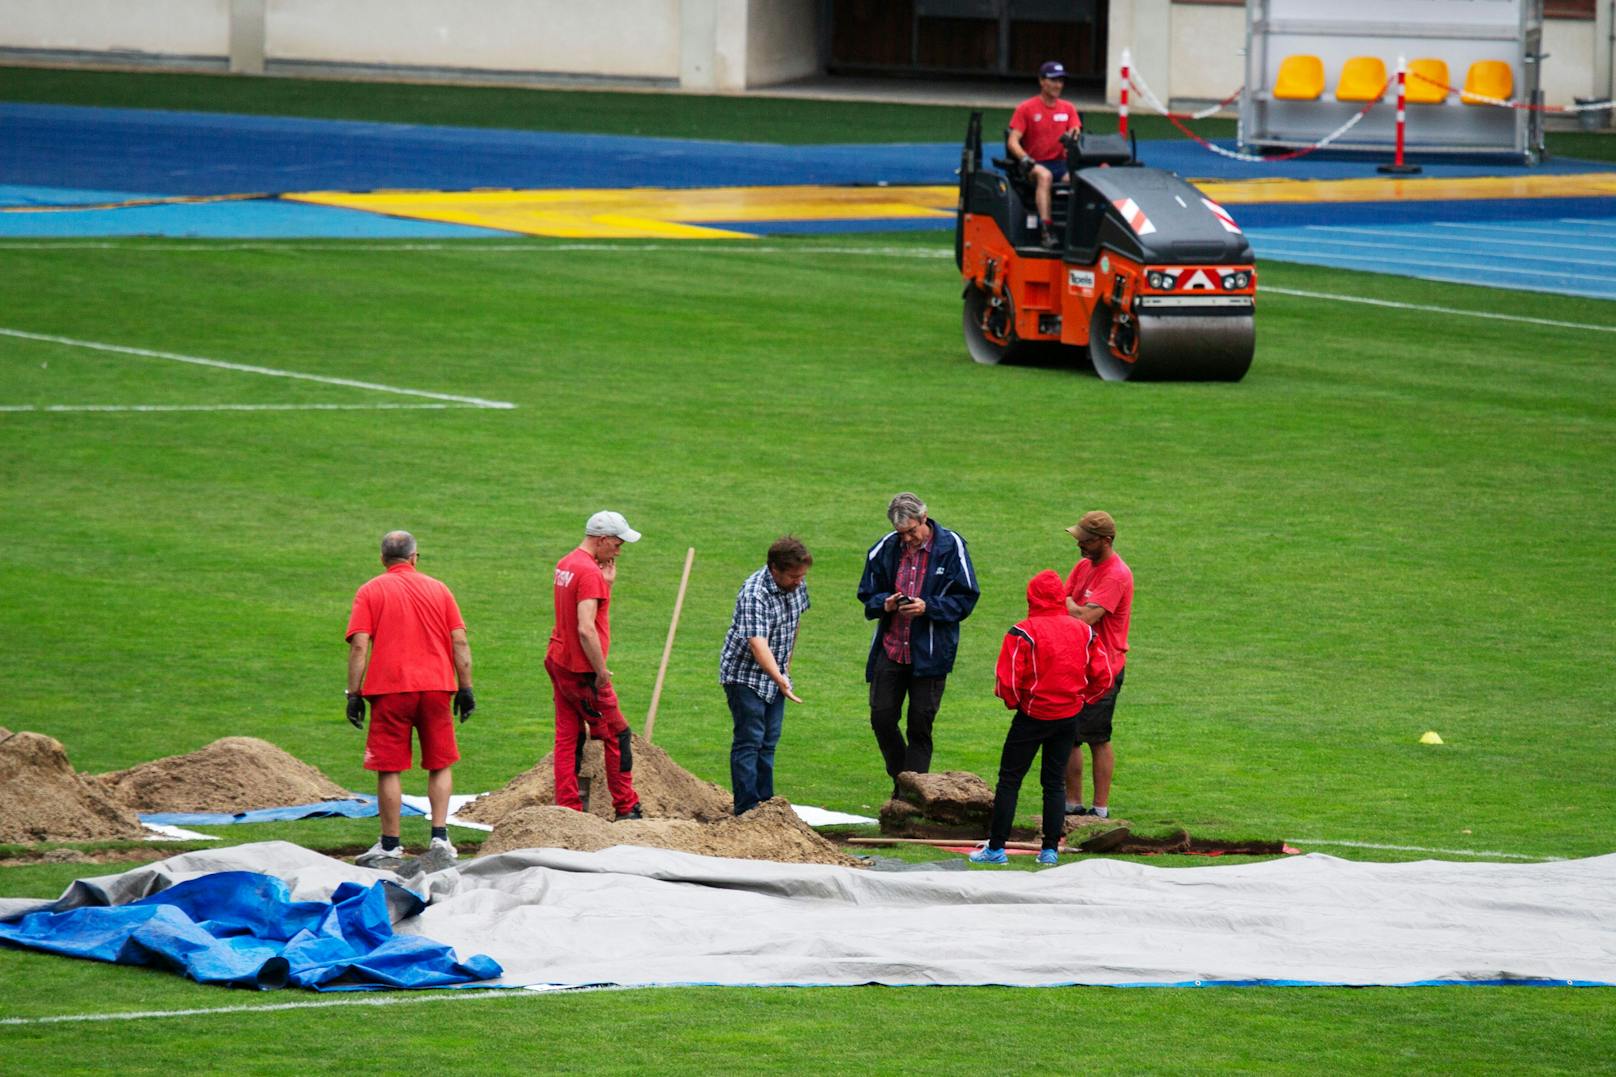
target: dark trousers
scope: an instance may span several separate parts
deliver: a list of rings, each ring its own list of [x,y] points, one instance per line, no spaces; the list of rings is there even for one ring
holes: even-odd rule
[[[1010,832],[1016,811],[1021,784],[1035,754],[1042,748],[1040,775],[1043,794],[1042,844],[1045,849],[1055,849],[1061,840],[1065,813],[1065,770],[1076,736],[1077,718],[1042,720],[1030,718],[1017,711],[1010,725],[1002,750],[989,839],[989,848],[1003,848]]]
[[[928,772],[933,749],[932,728],[946,684],[946,677],[915,677],[912,665],[892,662],[883,652],[877,652],[870,687],[870,722],[885,763],[887,773],[894,778],[902,771]],[[907,741],[899,726],[905,696],[908,700]]]
[[[733,735],[730,759],[734,814],[739,815],[773,797],[773,780],[775,752],[782,733],[785,696],[778,692],[773,701],[766,703],[754,689],[743,684],[727,683],[723,685],[732,717]]]

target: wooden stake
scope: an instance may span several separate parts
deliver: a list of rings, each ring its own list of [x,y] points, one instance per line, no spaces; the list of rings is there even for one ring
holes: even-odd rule
[[[648,743],[652,741],[654,722],[675,636],[690,575],[695,551],[692,547],[687,549],[687,554],[665,645],[655,682],[646,720],[644,725],[643,736]]]

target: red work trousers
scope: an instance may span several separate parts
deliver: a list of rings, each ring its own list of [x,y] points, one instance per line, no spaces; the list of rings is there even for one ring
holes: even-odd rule
[[[621,750],[617,734],[628,729],[613,687],[597,688],[591,676],[566,670],[547,659],[544,668],[552,681],[555,713],[555,742],[554,751],[555,803],[579,811],[583,810],[579,789],[577,767],[581,744],[592,735],[603,742],[607,783],[616,813],[620,815],[630,811],[640,802],[630,774],[621,770]]]

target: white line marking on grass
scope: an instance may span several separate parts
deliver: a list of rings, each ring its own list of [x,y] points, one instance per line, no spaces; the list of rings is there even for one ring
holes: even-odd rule
[[[1296,846],[1317,845],[1382,850],[1416,852],[1487,858],[1498,858],[1537,861],[1563,861],[1564,857],[1521,854],[1498,851],[1435,848],[1406,845],[1386,844],[1347,840],[1285,838],[1285,842]]]
[[[1258,294],[1270,294],[1354,303],[1413,311],[1436,313],[1610,333],[1616,333],[1616,325],[1600,325],[1488,312],[1409,303],[1301,290],[1261,286]]]
[[[165,1019],[230,1014],[243,1014],[358,1006],[388,1006],[481,999],[531,997],[535,995],[619,989],[607,986],[576,988],[538,986],[520,989],[514,988],[495,990],[451,990],[382,994],[347,994],[342,998],[329,998],[320,1000],[259,1005],[241,1005],[171,1010],[68,1014],[25,1018],[0,1018],[0,1026]]]
[[[484,407],[483,405],[448,403],[361,403],[352,404],[309,403],[305,404],[230,404],[172,405],[0,405],[0,412],[16,413],[21,412],[208,412],[287,411],[430,410],[468,409]]]
[[[96,342],[0,327],[0,336],[51,343],[91,350],[153,358],[219,369],[328,384],[452,402],[481,408],[502,409],[516,408],[513,403],[395,386],[231,362],[162,351]]]

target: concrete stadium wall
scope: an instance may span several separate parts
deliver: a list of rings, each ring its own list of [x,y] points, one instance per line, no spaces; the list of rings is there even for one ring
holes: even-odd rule
[[[694,90],[737,91],[810,75],[818,70],[818,0],[612,0],[608,3],[580,3],[567,0],[211,0],[0,0],[0,55],[144,63],[160,67],[179,61],[250,73],[299,71],[306,68],[455,72],[666,84]]]
[[[8,0],[0,0],[0,46],[32,50],[80,53],[139,54],[157,57],[203,57],[223,59],[228,53],[231,0]]]
[[[747,23],[745,85],[761,86],[813,76],[822,69],[818,50],[820,5],[816,0],[753,0]]]
[[[554,0],[311,0],[268,0],[265,12],[265,59],[349,65],[460,69],[470,71],[536,72],[636,79],[675,80],[679,72],[679,4],[665,0],[614,0],[610,3],[588,4]]]

